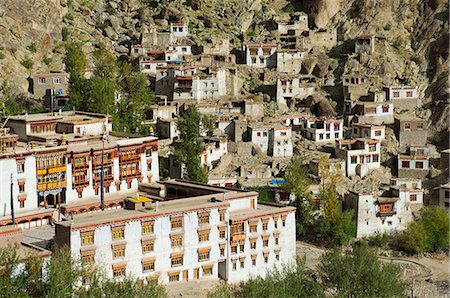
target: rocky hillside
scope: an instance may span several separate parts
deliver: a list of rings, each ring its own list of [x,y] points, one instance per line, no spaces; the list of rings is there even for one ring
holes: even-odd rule
[[[165,29],[170,22],[188,20],[193,41],[199,42],[225,34],[230,37],[234,46],[239,49],[243,41],[263,41],[269,38],[275,28],[272,19],[274,15],[283,11],[303,10],[309,15],[311,28],[337,28],[340,44],[330,51],[316,53],[321,61],[329,60],[324,73],[326,84],[332,86],[340,83],[340,75],[351,70],[360,70],[379,75],[379,84],[403,83],[417,85],[420,89],[424,105],[423,114],[429,116],[437,130],[444,130],[448,125],[448,46],[449,42],[448,27],[448,4],[442,0],[409,0],[352,0],[348,1],[332,0],[240,0],[37,0],[31,1],[16,0],[12,1],[0,1],[0,38],[3,42],[0,46],[0,81],[7,81],[14,93],[27,95],[27,79],[31,72],[65,69],[61,61],[63,53],[63,42],[71,40],[84,42],[83,50],[89,55],[100,43],[119,57],[126,59],[130,44],[137,43],[142,32],[152,24]],[[351,54],[351,39],[364,34],[375,34],[385,36],[388,46],[384,52],[377,53],[362,63]],[[330,87],[326,97],[336,99],[340,96]]]

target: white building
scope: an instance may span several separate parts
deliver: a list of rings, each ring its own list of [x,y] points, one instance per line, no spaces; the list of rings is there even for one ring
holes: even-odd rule
[[[8,139],[12,149],[0,151],[0,187],[5,195],[0,198],[0,225],[10,224],[11,209],[10,198],[12,194],[16,224],[26,228],[37,224],[48,223],[55,208],[60,204],[67,210],[81,201],[98,210],[102,162],[102,152],[104,152],[103,165],[103,186],[105,201],[112,199],[115,194],[136,191],[139,182],[153,182],[159,180],[158,141],[156,137],[144,137],[128,136],[111,132],[111,117],[103,115],[69,111],[55,114],[40,114],[13,116],[6,123],[14,134],[5,134],[2,139]],[[108,137],[102,142],[101,133],[107,133]]]
[[[178,42],[175,44],[171,45],[166,48],[165,55],[166,61],[167,63],[174,62],[180,62],[185,61],[186,57],[192,55],[192,52],[191,45],[186,42]]]
[[[342,158],[345,160],[346,172],[347,177],[357,175],[364,176],[371,170],[380,168],[380,156],[381,148],[380,150],[381,143],[379,140],[361,139],[346,139],[337,141],[336,142],[337,148],[336,146],[335,154],[337,158]]]
[[[293,77],[286,76],[288,77],[281,77],[277,78],[276,95],[276,99],[278,104],[284,106],[289,106],[293,99],[303,99],[313,94],[315,90],[315,85],[313,77],[301,77],[297,76]]]
[[[343,119],[311,119],[305,118],[302,120],[302,124],[301,128],[303,137],[316,142],[333,142],[339,140],[343,138]]]
[[[277,59],[276,64],[278,72],[283,72],[293,74],[297,74],[301,72],[302,66],[302,62],[306,54],[305,52],[294,50],[278,50],[276,54]]]
[[[188,26],[187,24],[177,23],[175,23],[170,25],[170,29],[171,35],[175,38],[182,38],[187,37],[189,33]]]
[[[363,138],[380,140],[380,141],[385,139],[385,126],[383,125],[376,125],[353,123],[351,133],[352,131],[352,138]]]
[[[262,152],[267,154],[268,153],[269,145],[269,134],[271,129],[271,125],[267,124],[258,123],[254,123],[248,126],[248,130],[250,141],[251,142],[260,148]]]
[[[145,184],[141,189],[147,191],[125,200],[126,209],[104,211],[101,216],[79,215],[68,221],[60,222],[56,225],[56,245],[70,245],[73,256],[81,258],[82,262],[99,266],[108,277],[120,280],[126,275],[147,280],[156,280],[161,283],[222,278],[229,282],[239,282],[247,279],[251,276],[265,275],[267,271],[276,266],[295,263],[296,250],[295,239],[295,208],[269,205],[257,202],[257,192],[244,192],[201,184],[170,180],[163,183],[163,190]]]
[[[385,92],[373,92],[369,94],[369,100],[365,101],[360,100],[355,102],[353,107],[349,113],[358,115],[357,118],[357,122],[363,124],[372,124],[377,125],[386,124],[390,124],[394,123],[394,103],[391,101],[385,100]]]
[[[397,160],[398,178],[418,178],[423,179],[428,175],[430,163],[429,165],[429,157],[424,154],[411,153],[407,155],[405,154],[401,154],[397,156]]]
[[[203,141],[205,149],[201,156],[201,165],[206,167],[211,170],[212,168],[220,162],[221,157],[228,153],[227,148],[228,142],[226,136],[220,137],[204,137]]]
[[[293,157],[292,131],[291,127],[287,127],[279,125],[271,129],[269,135],[269,155],[276,157]]]
[[[275,44],[249,44],[245,46],[246,60],[246,65],[253,67],[260,68],[272,68],[276,67],[276,53],[278,46]]]
[[[347,209],[353,209],[356,211],[357,228],[357,238],[373,236],[377,234],[392,233],[401,231],[405,229],[411,221],[415,219],[423,205],[423,189],[417,188],[412,189],[402,186],[392,186],[389,191],[382,194],[375,193],[365,193],[359,194],[354,192],[350,192],[345,200],[344,204]]]

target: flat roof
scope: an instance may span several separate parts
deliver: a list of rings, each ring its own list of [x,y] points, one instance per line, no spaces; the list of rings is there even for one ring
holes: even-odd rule
[[[248,208],[232,211],[230,213],[230,219],[233,221],[241,221],[246,220],[250,218],[256,218],[273,215],[275,213],[283,213],[292,212],[296,210],[296,208],[291,206],[287,206],[280,204],[267,204],[262,202],[258,202],[256,209]]]
[[[94,120],[97,121],[102,118],[106,118],[110,116],[109,115],[94,113],[75,111],[61,111],[63,112],[46,113],[26,114],[11,116],[8,117],[9,120],[22,121],[52,121],[71,122],[90,121]]]

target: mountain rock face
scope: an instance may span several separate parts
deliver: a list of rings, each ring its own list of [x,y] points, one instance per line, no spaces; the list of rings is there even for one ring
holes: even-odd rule
[[[151,26],[164,30],[172,22],[189,21],[192,42],[200,43],[215,37],[228,36],[232,46],[239,50],[244,42],[263,42],[270,39],[276,29],[273,17],[284,11],[304,11],[309,15],[310,27],[325,30],[333,28],[338,30],[338,46],[329,51],[314,47],[310,60],[316,63],[313,74],[329,85],[340,80],[340,74],[351,71],[364,71],[378,76],[379,80],[375,85],[398,84],[409,84],[418,86],[423,104],[431,111],[433,127],[437,130],[445,129],[448,122],[448,106],[446,99],[449,93],[448,79],[448,2],[441,0],[418,1],[388,0],[291,0],[176,0],[172,1],[160,0],[30,0],[0,1],[0,84],[6,81],[14,93],[29,96],[27,79],[31,73],[63,70],[62,57],[64,53],[63,45],[66,40],[81,41],[89,60],[93,50],[100,45],[123,59],[127,59],[130,46],[139,42],[141,34]],[[352,40],[361,35],[379,35],[386,39],[386,49],[373,55],[362,61],[352,55]],[[338,100],[341,93],[329,87],[327,99]],[[321,101],[320,110],[329,114],[329,106],[326,101]]]

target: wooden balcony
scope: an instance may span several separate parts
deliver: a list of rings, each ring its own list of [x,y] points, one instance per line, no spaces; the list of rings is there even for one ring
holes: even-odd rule
[[[246,234],[242,232],[241,233],[237,233],[232,235],[231,238],[232,241],[236,241],[245,240],[246,238]]]
[[[124,179],[129,178],[133,178],[141,176],[141,171],[139,170],[140,171],[135,171],[131,173],[125,173],[121,172],[120,175],[121,180]]]
[[[67,183],[66,181],[58,181],[60,182],[55,182],[38,184],[37,186],[37,190],[40,191],[51,190],[66,187]]]
[[[66,170],[66,166],[58,166],[60,167],[56,167],[48,169],[47,171],[49,174],[61,172],[65,172]]]

